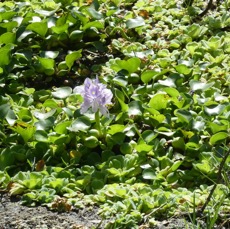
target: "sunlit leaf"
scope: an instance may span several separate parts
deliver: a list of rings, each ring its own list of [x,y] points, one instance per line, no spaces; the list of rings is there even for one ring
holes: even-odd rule
[[[73,132],[77,132],[80,131],[85,132],[90,128],[91,124],[90,120],[88,119],[90,118],[84,117],[79,117],[77,120],[73,121],[71,125],[68,127],[66,128],[69,130]]]
[[[9,64],[10,62],[10,54],[12,47],[12,45],[10,44],[9,44],[5,45],[6,46],[0,48],[0,67],[2,67]]]
[[[54,109],[50,110],[51,111],[45,113],[37,111],[34,111],[34,116],[38,119],[43,120],[53,116],[55,114],[56,110],[57,109]]]
[[[118,72],[119,71],[123,69],[128,71],[130,74],[136,72],[139,67],[141,62],[139,58],[135,57],[131,58],[127,60],[121,60],[117,59],[114,64],[111,65],[111,68]]]
[[[213,86],[214,84],[214,82],[210,83],[205,83],[194,80],[191,80],[189,83],[192,90],[195,91],[200,90],[204,91]]]
[[[142,17],[138,17],[133,19],[128,19],[126,22],[127,29],[128,28],[130,29],[138,27],[145,25],[145,21]]]
[[[144,179],[148,180],[152,180],[156,179],[156,171],[150,168],[146,168],[148,169],[144,169],[142,174],[143,178]]]
[[[167,106],[167,104],[170,99],[170,97],[166,94],[157,94],[153,96],[150,101],[149,104],[150,107],[155,109],[158,110],[165,109]]]
[[[69,87],[59,87],[61,88],[56,88],[54,92],[52,92],[53,97],[55,98],[64,99],[68,97],[72,92],[72,89]]]
[[[125,128],[125,126],[123,125],[117,124],[112,125],[110,126],[108,131],[106,132],[109,134],[113,135],[119,132],[122,132]]]
[[[132,116],[135,115],[133,116],[140,115],[138,116],[142,115],[143,107],[142,109],[141,102],[137,101],[133,101],[129,103],[128,106],[129,106],[128,113],[129,116]]]
[[[210,140],[210,144],[214,145],[215,144],[220,141],[224,140],[228,137],[230,136],[228,133],[224,132],[219,132],[211,136]]]
[[[223,110],[224,110],[226,106],[221,104],[217,105],[216,105],[205,107],[205,112],[210,115],[220,115]]]
[[[192,69],[183,64],[180,64],[175,67],[175,68],[178,73],[182,74],[187,75],[191,73]]]
[[[48,30],[48,27],[46,22],[35,22],[30,24],[25,28],[28,30],[32,30],[34,32],[39,34],[40,36],[45,37],[46,34]]]
[[[76,60],[80,58],[82,56],[81,52],[82,54],[82,50],[80,50],[72,52],[65,57],[66,65],[67,65],[70,70]]]
[[[192,116],[190,112],[186,110],[180,109],[178,109],[175,113],[175,114],[178,118],[179,121],[189,123],[189,122],[192,118]]]

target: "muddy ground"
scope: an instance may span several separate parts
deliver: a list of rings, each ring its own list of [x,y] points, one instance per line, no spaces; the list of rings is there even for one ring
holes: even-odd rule
[[[39,206],[35,207],[31,207],[21,206],[19,198],[11,198],[7,193],[0,194],[0,229],[94,229],[98,228],[101,229],[105,228],[106,222],[102,220],[98,213],[98,208],[88,208],[81,210],[73,209],[73,211],[61,213],[51,211],[45,207]],[[164,220],[157,226],[151,228],[160,229],[183,229],[198,228],[184,219],[172,219],[168,220]],[[138,228],[143,229],[150,228],[146,225],[142,225]],[[204,224],[203,227],[198,227],[201,228],[207,228]],[[226,228],[227,227],[222,227],[223,229]]]

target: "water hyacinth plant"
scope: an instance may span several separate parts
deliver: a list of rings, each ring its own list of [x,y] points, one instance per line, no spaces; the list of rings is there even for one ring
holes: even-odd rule
[[[82,105],[80,110],[81,114],[85,114],[91,107],[92,110],[95,114],[95,119],[97,126],[98,129],[101,135],[100,119],[100,115],[99,112],[106,117],[109,116],[109,112],[107,106],[107,105],[111,104],[111,100],[113,96],[112,92],[111,90],[106,88],[106,85],[100,83],[98,78],[92,80],[88,78],[86,78],[83,85],[82,86],[78,86],[74,88],[74,93],[82,95],[84,101]]]
[[[113,96],[111,90],[107,89],[105,85],[99,82],[99,80],[97,77],[94,81],[88,78],[86,78],[83,85],[82,86],[78,86],[74,88],[74,92],[82,95],[84,99],[84,103],[82,104],[80,112],[82,114],[86,113],[89,108],[92,108],[92,110],[95,114],[98,111],[100,111],[102,115],[108,116],[109,115],[108,110],[106,106],[110,104],[111,104],[111,100]]]

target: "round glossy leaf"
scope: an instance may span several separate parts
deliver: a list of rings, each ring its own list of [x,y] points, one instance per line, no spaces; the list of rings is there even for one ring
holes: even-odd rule
[[[73,121],[73,122],[70,127],[68,127],[69,130],[75,132],[81,131],[85,132],[90,128],[91,124],[90,119],[86,117],[79,117],[77,120]]]
[[[150,107],[155,109],[158,110],[165,109],[167,106],[167,104],[170,99],[170,97],[166,94],[157,94],[153,96],[150,101],[149,104]]]
[[[209,115],[220,115],[225,108],[227,106],[221,104],[213,106],[205,107],[205,112]]]
[[[90,136],[86,138],[85,137],[84,144],[85,146],[89,148],[93,148],[97,147],[99,143],[98,139],[94,136]]]
[[[178,109],[175,113],[175,114],[178,118],[179,121],[183,123],[183,122],[188,123],[189,123],[189,122],[192,118],[192,116],[190,112],[186,110],[180,109]]]
[[[143,132],[141,136],[142,136],[143,140],[147,143],[152,142],[150,141],[154,140],[157,136],[158,135],[151,130],[147,130]]]
[[[135,115],[140,116],[142,115],[142,111],[143,111],[142,105],[140,101],[133,101],[129,103],[128,106],[129,106],[128,113],[129,116],[137,116]]]
[[[123,154],[131,154],[132,152],[132,148],[131,144],[130,144],[126,142],[122,144],[121,143],[120,150]]]
[[[156,179],[156,174],[155,170],[154,170],[150,168],[146,168],[148,169],[144,169],[142,174],[143,178],[144,179],[148,180],[152,180]]]
[[[34,135],[35,139],[40,142],[48,142],[48,136],[46,132],[42,130],[37,130]]]
[[[179,177],[177,173],[176,172],[172,172],[168,174],[166,178],[167,182],[170,184],[175,182],[178,181]]]
[[[81,52],[82,54],[82,50],[80,48],[80,50],[72,52],[73,53],[68,54],[65,58],[66,65],[67,65],[70,70],[76,60],[80,58],[82,56]]]
[[[76,41],[80,41],[83,37],[83,31],[79,30],[73,30],[75,31],[71,32],[70,37],[71,40]]]
[[[54,115],[56,111],[56,109],[51,109],[53,110],[48,111],[50,112],[44,113],[36,111],[34,111],[34,116],[38,119],[43,120],[48,118]]]
[[[10,53],[12,46],[11,44],[8,44],[6,45],[1,48],[0,49],[0,67],[7,65],[10,63]]]
[[[11,32],[9,32],[2,34],[0,37],[0,44],[5,44],[12,43],[12,44],[14,43],[16,38],[16,34]]]
[[[192,80],[189,82],[191,89],[191,90],[195,91],[200,90],[204,91],[213,86],[214,84],[214,82],[210,83],[205,83],[194,80]]]
[[[142,17],[138,17],[136,18],[127,20],[126,23],[127,28],[130,29],[138,27],[145,25],[145,21]]]
[[[37,130],[42,130],[46,131],[52,128],[54,124],[55,119],[53,118],[55,117],[50,116],[52,117],[50,117],[46,119],[42,119],[35,123],[35,126]]]
[[[48,27],[46,22],[35,22],[30,24],[29,24],[26,29],[29,30],[30,30],[38,34],[43,37],[45,36],[48,30]]]
[[[142,82],[147,84],[148,82],[152,80],[153,77],[159,73],[160,72],[157,72],[153,70],[147,70],[145,71],[141,74],[141,78]]]
[[[68,128],[71,124],[71,121],[67,121],[59,123],[55,126],[55,128],[54,129],[56,133],[61,134],[66,134],[67,132],[67,126]]]
[[[72,89],[69,87],[59,87],[61,88],[56,88],[54,92],[52,92],[52,94],[54,98],[63,99],[67,98],[72,92]]]
[[[41,53],[41,57],[46,58],[54,59],[58,56],[59,52],[57,51],[42,51]]]
[[[180,64],[175,67],[175,68],[178,73],[186,75],[191,74],[189,73],[193,70],[192,69],[187,67],[187,66],[183,64]]]

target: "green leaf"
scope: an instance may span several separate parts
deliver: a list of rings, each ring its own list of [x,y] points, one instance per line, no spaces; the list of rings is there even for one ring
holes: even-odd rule
[[[89,29],[90,28],[94,28],[92,27],[99,29],[103,29],[104,28],[104,24],[101,22],[96,20],[96,21],[89,22],[84,25],[82,29],[85,30]]]
[[[175,137],[174,139],[173,137],[172,144],[172,145],[174,148],[184,150],[185,149],[185,145],[184,138],[180,137]]]
[[[56,91],[52,92],[52,95],[54,98],[63,99],[67,98],[72,92],[72,88],[68,87],[62,87],[58,88],[55,88],[55,90]]]
[[[2,67],[9,64],[10,62],[10,54],[12,47],[12,45],[10,44],[5,45],[4,47],[0,48],[0,67]]]
[[[71,40],[77,42],[75,41],[80,41],[83,37],[84,34],[83,31],[79,30],[75,30],[71,32],[69,36]]]
[[[55,26],[51,27],[52,31],[57,34],[61,34],[65,32],[67,32],[69,26],[66,22],[66,24],[58,26]]]
[[[9,104],[3,104],[1,105],[0,106],[0,119],[4,119],[7,115],[11,107]]]
[[[151,145],[149,145],[145,143],[138,143],[140,144],[136,145],[135,150],[136,148],[137,152],[150,152],[153,148],[153,146]]]
[[[10,126],[13,126],[17,119],[17,118],[13,110],[10,109],[7,114],[6,119]]]
[[[47,22],[35,22],[30,24],[25,28],[28,30],[30,30],[38,34],[43,37],[45,37],[46,34],[48,30]]]
[[[123,131],[125,128],[125,126],[120,124],[116,124],[109,126],[109,131],[108,129],[107,133],[113,135],[120,132],[124,132]]]
[[[115,96],[117,99],[120,105],[123,112],[126,112],[128,109],[128,105],[124,103],[124,97],[123,93],[119,90],[115,88]]]
[[[189,42],[186,46],[187,50],[189,50],[189,51],[193,56],[195,52],[195,51],[199,46],[200,45],[196,42]]]
[[[143,108],[142,107],[142,103],[139,101],[133,101],[129,103],[128,106],[129,106],[128,113],[129,116],[137,116],[135,115],[140,116],[142,115]]]
[[[133,19],[129,19],[126,21],[126,25],[128,29],[136,28],[142,26],[146,25],[145,24],[145,20],[141,17],[138,17]]]
[[[156,179],[156,171],[155,170],[151,168],[146,168],[148,169],[144,169],[142,175],[143,179],[148,180],[152,180]]]
[[[86,117],[79,117],[77,120],[73,121],[71,125],[68,127],[66,128],[69,130],[73,132],[77,132],[80,131],[85,132],[90,128],[91,124],[90,119]]]
[[[0,169],[1,171],[5,170],[5,168],[14,164],[15,162],[15,158],[13,152],[12,154],[12,149],[8,148],[5,148],[5,150],[4,148],[0,154]]]
[[[7,32],[12,32],[12,30],[16,28],[18,25],[19,24],[15,21],[12,21],[8,22],[0,23],[0,27],[2,28],[6,28],[7,30]]]
[[[147,144],[156,138],[158,134],[157,134],[151,130],[147,130],[143,132],[141,136],[143,139]]]
[[[14,43],[16,38],[16,34],[11,32],[7,32],[3,34],[0,36],[0,43],[4,44],[13,43]]]
[[[94,7],[90,7],[87,9],[91,16],[95,19],[99,20],[103,18],[103,14],[99,12],[98,13],[98,9],[97,11]]]
[[[163,91],[164,91],[173,98],[177,98],[181,95],[180,94],[177,89],[170,87],[166,87],[168,88],[164,88]]]
[[[179,109],[175,111],[175,115],[178,117],[178,121],[182,122],[182,123],[186,122],[184,123],[189,123],[192,118],[192,116],[190,112],[186,110],[180,109]]]
[[[17,127],[11,128],[15,130],[15,132],[16,132],[21,135],[25,143],[26,143],[32,138],[35,131],[35,127],[27,124],[27,126],[28,127],[24,128],[19,125],[15,126]]]
[[[209,115],[220,115],[225,108],[227,106],[220,104],[218,105],[216,105],[205,107],[205,112]]]
[[[56,133],[61,134],[67,134],[67,127],[69,127],[70,126],[72,122],[70,121],[66,121],[64,122],[58,123],[55,127],[54,129]]]
[[[117,76],[113,78],[114,83],[115,83],[120,86],[125,87],[127,86],[128,82],[127,78],[126,78],[123,76]]]
[[[192,124],[192,128],[195,130],[200,131],[204,130],[205,124],[206,123],[202,120],[193,120]]]
[[[38,59],[41,65],[44,69],[52,69],[53,70],[54,69],[55,61],[53,59],[47,58],[38,57]]]
[[[153,71],[155,70],[148,70],[144,71],[141,75],[141,78],[142,82],[146,84],[151,81],[154,76],[160,72]]]
[[[37,111],[34,111],[34,116],[38,119],[43,120],[53,116],[55,114],[56,110],[57,109],[54,109],[50,110],[51,111],[45,113]]]
[[[211,145],[213,145],[219,142],[220,141],[224,140],[228,137],[230,137],[230,135],[228,133],[224,132],[219,132],[211,136],[210,141],[209,141]]]
[[[37,130],[34,135],[35,139],[39,142],[48,142],[48,136],[46,132],[46,131],[41,130]]]
[[[131,58],[127,60],[123,60],[117,59],[111,64],[111,68],[116,71],[118,72],[118,71],[122,70],[126,70],[130,73],[129,74],[133,73],[137,71],[139,67],[141,62],[139,58],[135,57]]]
[[[187,67],[187,66],[183,64],[180,64],[175,67],[175,68],[178,73],[182,74],[187,75],[191,73],[192,69]]]
[[[199,171],[200,171],[205,174],[209,174],[211,171],[211,167],[208,161],[209,160],[202,160],[202,163],[193,163],[194,168],[198,170]]]
[[[50,116],[52,117],[50,117],[46,119],[42,119],[35,123],[34,125],[36,126],[36,130],[42,130],[47,131],[51,129],[54,125],[55,120],[54,117]]]
[[[208,89],[213,86],[215,82],[207,83],[200,82],[195,80],[191,80],[189,83],[189,84],[191,88],[191,90],[195,91],[200,90],[204,91]]]
[[[170,97],[166,94],[155,94],[151,99],[149,103],[149,105],[150,107],[155,109],[158,110],[165,109],[167,106],[168,101],[170,101]]]
[[[42,51],[40,55],[41,55],[41,57],[45,58],[54,59],[58,56],[59,52],[57,51]]]
[[[80,58],[81,58],[82,54],[81,55],[82,51],[81,49],[77,51],[75,51],[69,54],[65,57],[66,64],[70,70],[72,66],[73,66],[74,62],[75,61]]]
[[[229,126],[225,125],[218,124],[214,122],[209,122],[209,124],[208,125],[212,132],[214,134],[221,131],[227,131],[228,127]]]
[[[174,79],[169,77],[164,80],[160,80],[158,81],[159,83],[160,84],[164,86],[171,87],[173,88],[176,87],[175,81],[177,80]]]
[[[174,171],[173,172],[177,170],[183,162],[183,160],[177,160],[179,161],[175,161],[170,169],[170,171]]]

